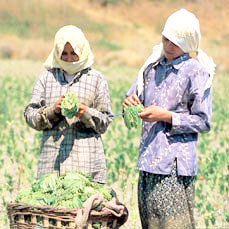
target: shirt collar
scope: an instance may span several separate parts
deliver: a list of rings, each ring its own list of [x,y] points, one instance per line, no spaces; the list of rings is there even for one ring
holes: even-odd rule
[[[79,80],[80,78],[83,74],[87,74],[91,69],[90,67],[85,69],[84,69],[76,73],[71,82],[70,83],[71,84],[72,84]],[[69,83],[66,79],[65,77],[65,73],[63,69],[59,69],[60,73],[60,75],[61,81],[66,83],[66,81],[69,85]]]
[[[178,70],[178,69],[182,68],[181,67],[184,63],[184,61],[188,60],[190,57],[188,53],[185,53],[179,57],[171,62],[170,63],[166,63],[166,60],[164,56],[160,59],[159,63],[163,66],[168,67],[172,67]]]

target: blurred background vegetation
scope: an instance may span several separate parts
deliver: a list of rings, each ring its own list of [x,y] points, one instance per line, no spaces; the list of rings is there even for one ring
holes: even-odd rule
[[[196,207],[195,211],[197,228],[229,228],[229,155],[229,136],[228,132],[229,116],[229,105],[226,101],[229,82],[229,0],[83,0],[64,0],[60,1],[52,0],[0,0],[0,86],[1,90],[0,103],[0,228],[9,228],[6,210],[7,201],[13,201],[17,193],[21,188],[29,185],[35,177],[39,152],[40,133],[33,130],[26,125],[23,116],[23,111],[29,100],[34,81],[43,69],[42,64],[52,49],[54,35],[60,27],[69,24],[74,24],[82,29],[89,41],[95,57],[95,68],[102,71],[108,81],[112,100],[112,108],[115,113],[120,113],[122,100],[126,91],[136,77],[139,68],[151,52],[153,46],[159,42],[161,38],[160,33],[167,17],[173,12],[181,8],[185,8],[196,14],[200,21],[202,36],[201,48],[211,55],[218,66],[213,86],[213,107],[212,130],[209,134],[200,135],[198,146],[199,172],[196,190]],[[140,133],[136,131],[127,131],[121,118],[116,118],[103,137],[107,157],[108,177],[108,183],[116,190],[121,201],[127,205],[130,213],[129,219],[123,228],[140,229],[140,224],[137,206],[137,185],[138,173],[136,169],[138,146]]]

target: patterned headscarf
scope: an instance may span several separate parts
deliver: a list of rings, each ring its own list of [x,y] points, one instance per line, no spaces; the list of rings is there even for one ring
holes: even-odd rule
[[[205,89],[210,88],[211,86],[215,71],[215,65],[212,59],[204,52],[200,48],[200,42],[201,38],[200,27],[199,22],[195,15],[188,11],[184,9],[180,9],[168,17],[163,30],[162,35],[179,47],[184,53],[196,53],[198,61],[204,66],[210,75],[209,79],[206,84]],[[143,75],[144,71],[148,65],[152,63],[156,63],[164,54],[162,42],[158,45],[154,46],[152,54],[148,58],[141,68],[138,74],[138,95],[140,95],[143,89]]]
[[[69,74],[73,74],[78,72],[86,68],[90,67],[93,63],[93,55],[88,42],[83,33],[80,29],[75,26],[71,25],[68,25],[63,27],[58,30],[55,36],[54,43],[54,47],[43,65],[47,69],[56,68],[60,68],[64,70]],[[79,56],[79,61],[73,62],[68,62],[61,60],[61,56],[64,49],[64,47],[67,42],[69,42],[77,55]]]

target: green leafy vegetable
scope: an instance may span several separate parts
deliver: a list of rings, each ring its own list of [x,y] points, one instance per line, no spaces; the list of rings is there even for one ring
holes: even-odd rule
[[[129,106],[125,108],[124,109],[124,122],[127,128],[129,129],[133,128],[131,127],[138,128],[141,124],[141,119],[138,115],[138,113],[140,113],[144,108],[145,107],[141,104],[139,104],[135,106]]]
[[[100,222],[94,222],[92,225],[93,228],[96,229],[100,229],[102,225],[101,224]]]
[[[74,116],[78,110],[79,108],[79,104],[78,99],[75,93],[71,92],[68,92],[65,96],[61,104],[61,109],[62,115],[63,115],[68,118],[70,118],[74,117]]]
[[[45,175],[40,178],[33,183],[30,189],[26,190],[21,190],[16,198],[16,202],[21,202],[34,205],[46,205],[59,207],[66,208],[82,208],[83,203],[93,194],[100,194],[104,197],[104,201],[110,201],[112,198],[111,189],[105,185],[93,182],[91,178],[87,176],[80,172],[74,171],[72,172],[67,172],[65,176],[59,176],[56,174],[51,174]]]

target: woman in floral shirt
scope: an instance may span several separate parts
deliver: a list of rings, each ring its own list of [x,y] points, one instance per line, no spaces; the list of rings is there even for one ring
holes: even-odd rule
[[[142,102],[145,108],[139,115],[143,122],[142,132],[139,153],[138,167],[140,171],[139,176],[138,196],[139,202],[139,209],[143,229],[155,228],[166,229],[177,228],[175,229],[194,228],[195,226],[193,215],[194,191],[195,178],[197,174],[197,163],[196,148],[198,133],[208,132],[210,129],[210,123],[212,111],[212,100],[210,87],[214,73],[215,66],[213,62],[199,47],[201,37],[198,19],[191,13],[184,9],[181,9],[171,15],[166,22],[162,34],[162,43],[154,47],[153,52],[147,60],[139,72],[138,78],[129,90],[123,103],[123,107],[135,105]],[[191,53],[196,53],[196,58],[191,58]]]
[[[92,177],[96,181],[102,183],[106,183],[106,165],[104,151],[101,136],[106,130],[113,117],[110,104],[110,100],[107,82],[101,73],[91,68],[93,61],[93,56],[88,42],[81,30],[73,25],[69,25],[61,28],[56,34],[54,42],[54,47],[52,51],[44,64],[45,70],[38,78],[34,86],[31,99],[24,113],[27,124],[35,129],[43,132],[39,162],[38,167],[38,177],[50,173],[57,173],[63,176],[66,171],[80,171]],[[78,111],[72,119],[68,119],[61,114],[61,103],[65,94],[69,91],[76,94],[80,103]]]

